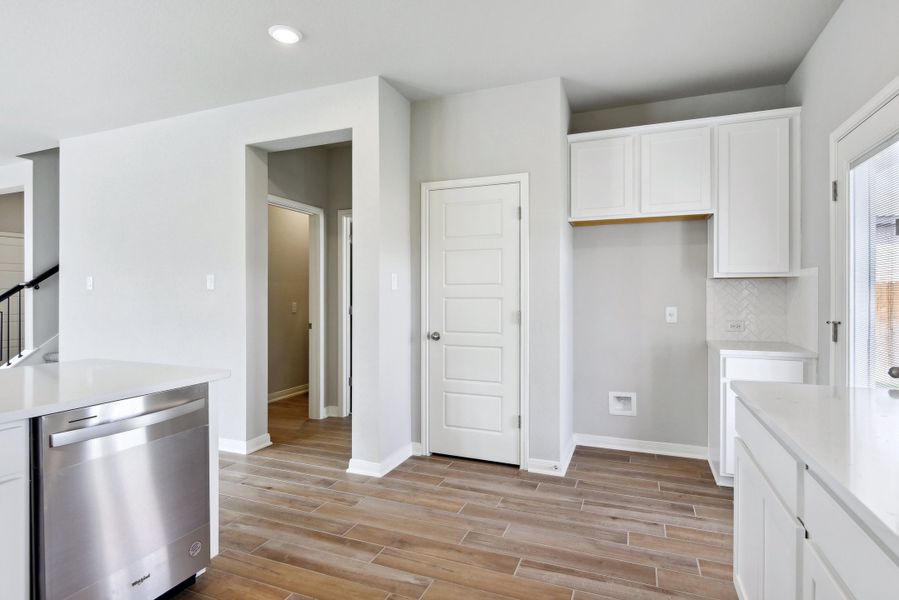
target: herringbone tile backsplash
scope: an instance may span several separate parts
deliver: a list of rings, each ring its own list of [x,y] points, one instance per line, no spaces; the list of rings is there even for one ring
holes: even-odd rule
[[[707,339],[758,341],[783,341],[787,339],[787,283],[785,279],[708,279],[707,284]],[[728,320],[742,319],[745,323],[745,332],[728,332]]]

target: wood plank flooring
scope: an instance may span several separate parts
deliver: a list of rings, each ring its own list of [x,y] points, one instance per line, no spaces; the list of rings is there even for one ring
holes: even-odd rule
[[[727,600],[736,598],[732,580],[732,490],[717,487],[704,461],[578,447],[566,477],[537,476],[509,466],[439,456],[413,457],[381,480],[344,472],[350,456],[351,418],[307,422],[303,396],[271,404],[272,446],[249,456],[221,454],[221,553],[193,587],[179,596],[182,600],[420,599],[429,600],[464,599],[654,600],[703,598]]]

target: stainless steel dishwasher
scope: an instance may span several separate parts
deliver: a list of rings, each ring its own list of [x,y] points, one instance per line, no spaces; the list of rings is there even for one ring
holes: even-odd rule
[[[209,465],[207,384],[203,384],[45,416],[33,421],[32,442],[34,538],[34,597],[44,600],[153,599],[190,580],[209,563]]]

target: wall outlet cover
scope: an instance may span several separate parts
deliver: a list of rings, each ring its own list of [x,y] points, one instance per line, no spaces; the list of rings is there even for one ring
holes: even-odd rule
[[[745,320],[741,319],[732,319],[727,321],[727,327],[726,331],[732,333],[745,331]]]
[[[621,416],[636,416],[637,412],[637,396],[636,392],[609,392],[609,414]]]
[[[667,323],[678,323],[678,311],[677,307],[673,306],[665,307],[665,317]]]

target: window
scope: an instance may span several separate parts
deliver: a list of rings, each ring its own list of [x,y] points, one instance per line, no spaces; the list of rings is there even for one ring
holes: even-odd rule
[[[893,140],[884,147],[852,165],[849,172],[851,231],[850,229],[851,274],[850,305],[852,346],[850,350],[850,370],[851,385],[862,387],[899,387],[899,380],[889,375],[890,367],[899,367],[899,140]]]

